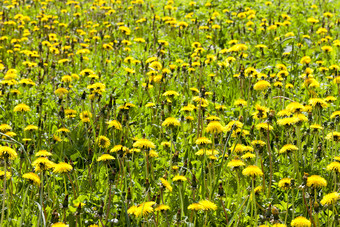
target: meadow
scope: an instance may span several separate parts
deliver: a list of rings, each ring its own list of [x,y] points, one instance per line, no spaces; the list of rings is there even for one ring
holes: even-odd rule
[[[218,226],[303,227],[340,226],[339,199],[340,145],[340,65],[339,61],[340,39],[340,1],[246,0],[188,1],[122,0],[0,0],[0,226],[88,227],[131,226]]]

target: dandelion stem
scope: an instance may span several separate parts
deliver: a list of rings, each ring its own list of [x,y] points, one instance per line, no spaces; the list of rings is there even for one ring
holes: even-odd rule
[[[4,176],[3,191],[3,199],[2,204],[1,219],[0,226],[3,226],[4,214],[5,207],[6,195],[6,185],[7,179],[6,175],[7,171],[7,161],[8,160],[4,159]]]

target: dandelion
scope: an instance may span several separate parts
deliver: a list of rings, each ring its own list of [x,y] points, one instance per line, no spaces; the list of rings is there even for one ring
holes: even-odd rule
[[[37,157],[45,157],[52,156],[52,153],[49,152],[45,150],[41,150],[39,151],[34,155]]]
[[[334,193],[330,193],[324,196],[322,200],[320,202],[323,206],[328,205],[330,205],[335,204],[340,197],[340,194],[337,192],[332,192]]]
[[[262,176],[263,174],[262,170],[259,167],[255,166],[249,166],[245,168],[242,172],[243,175],[246,176],[250,176],[254,178],[254,177],[258,176]]]
[[[13,110],[15,112],[28,112],[30,111],[30,107],[28,105],[24,104],[19,104],[15,106]]]
[[[240,167],[245,166],[245,163],[241,160],[236,159],[229,161],[227,165],[227,166],[232,168],[236,168]]]
[[[329,165],[327,165],[326,169],[329,171],[334,171],[338,173],[340,173],[340,163],[338,162],[334,162],[330,163]]]
[[[60,162],[60,163],[54,165],[53,168],[54,168],[53,172],[56,173],[66,173],[70,172],[73,168],[70,164],[64,162]]]
[[[9,180],[12,176],[12,174],[10,172],[6,171],[6,180]],[[1,170],[0,171],[0,179],[2,179],[3,181],[5,174],[5,172]]]
[[[108,125],[108,128],[113,128],[117,130],[122,130],[122,126],[121,123],[116,120],[111,120],[113,121],[109,121],[105,123]]]
[[[292,179],[288,178],[284,178],[280,180],[278,184],[278,185],[281,189],[286,190],[290,188],[291,187],[291,183]]]
[[[258,91],[262,91],[267,89],[271,86],[269,82],[264,80],[260,80],[262,81],[258,81],[254,86],[254,90]]]
[[[143,138],[144,139],[138,139],[133,145],[133,147],[141,149],[153,149],[155,148],[155,144],[147,139]]]
[[[200,137],[196,139],[195,143],[198,145],[205,145],[210,144],[213,142],[211,140],[205,137]]]
[[[102,148],[107,148],[109,147],[111,143],[109,139],[105,136],[99,136],[96,141],[99,147]]]
[[[66,224],[62,222],[57,222],[59,223],[55,223],[50,226],[53,227],[67,227],[70,225],[66,225]]]
[[[47,157],[40,157],[36,159],[32,164],[36,169],[36,171],[45,171],[54,167],[55,163],[54,163],[46,158]]]
[[[304,217],[300,216],[292,220],[291,225],[293,227],[309,227],[311,226],[311,222],[307,219]]]
[[[298,147],[294,145],[290,144],[287,144],[285,145],[279,150],[279,154],[288,153],[295,151],[298,151]]]
[[[208,200],[203,200],[199,201],[200,206],[201,204],[201,209],[205,211],[214,210],[218,209],[217,208],[217,205],[212,202]]]
[[[22,175],[23,178],[28,180],[33,183],[39,186],[40,186],[40,179],[38,175],[32,172],[28,172],[30,173],[26,173]]]
[[[13,160],[17,158],[17,152],[13,149],[7,146],[0,146],[0,159],[4,159],[6,160],[8,159]]]
[[[171,192],[172,192],[172,187],[168,181],[163,178],[160,178],[162,185],[166,188]]]
[[[194,204],[190,204],[188,207],[189,210],[192,210],[199,211],[204,209],[202,205],[198,203],[192,203]]]
[[[321,187],[326,187],[327,185],[327,181],[322,177],[318,175],[313,175],[307,178],[307,186],[310,187],[318,188]]]
[[[166,118],[164,122],[162,124],[163,127],[173,127],[180,126],[180,122],[175,118],[173,117],[170,117]]]
[[[171,179],[175,182],[180,181],[178,182],[183,182],[187,181],[187,178],[184,176],[176,175],[178,176],[173,177],[173,179]]]
[[[170,209],[170,206],[162,204],[158,206],[155,208],[155,211],[165,211]]]
[[[92,118],[92,114],[88,111],[83,111],[85,112],[80,113],[80,118],[82,122],[86,123],[90,122],[90,118]]]
[[[116,159],[112,156],[108,154],[104,154],[100,156],[97,160],[98,161],[108,161]]]

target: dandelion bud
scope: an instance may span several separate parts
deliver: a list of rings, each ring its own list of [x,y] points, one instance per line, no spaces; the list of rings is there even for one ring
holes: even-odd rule
[[[193,173],[192,180],[192,188],[195,189],[197,188],[197,180],[194,174]]]
[[[59,111],[59,115],[61,119],[64,119],[65,118],[65,114],[63,106],[61,106]]]
[[[104,204],[103,200],[101,203],[101,206],[99,210],[98,211],[98,216],[100,217],[104,214],[103,210]]]
[[[84,100],[85,100],[86,96],[86,92],[84,91],[82,94],[81,99]]]
[[[59,219],[59,215],[56,209],[54,210],[53,210],[51,219],[51,223],[57,223]]]
[[[129,186],[127,194],[127,199],[129,202],[132,198],[131,190]]]
[[[314,209],[317,214],[319,212],[319,208],[320,206],[318,202],[316,200],[314,203]]]
[[[224,194],[224,191],[223,186],[221,181],[219,185],[219,189],[218,193],[221,198]]]
[[[145,186],[146,190],[148,190],[150,185],[149,180],[150,179],[145,179]]]
[[[63,209],[67,209],[68,207],[68,193],[65,197],[65,198],[63,202],[62,207]]]

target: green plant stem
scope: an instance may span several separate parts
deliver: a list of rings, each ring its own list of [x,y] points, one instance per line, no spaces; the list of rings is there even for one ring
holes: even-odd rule
[[[3,226],[4,214],[5,207],[6,195],[6,187],[7,179],[6,175],[7,171],[7,161],[5,158],[4,163],[4,176],[3,191],[3,199],[2,204],[1,219],[0,225],[1,227]]]

